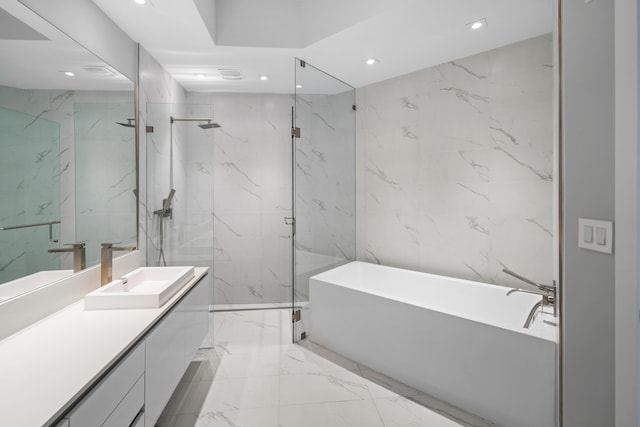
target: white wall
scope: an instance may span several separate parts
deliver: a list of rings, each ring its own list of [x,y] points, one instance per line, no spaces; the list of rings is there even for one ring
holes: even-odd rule
[[[617,427],[638,426],[638,420],[638,321],[638,152],[638,9],[636,0],[615,0],[615,97],[616,120],[615,127],[615,223],[617,232],[615,246],[616,251],[615,262],[615,422]]]
[[[501,272],[505,266],[543,284],[553,281],[553,169],[553,36],[549,34],[358,89],[357,154],[358,185],[357,242],[358,259],[484,282],[518,286],[522,283]]]
[[[614,11],[613,2],[596,0],[586,4],[584,0],[563,0],[562,5],[562,60],[564,204],[564,230],[563,321],[564,327],[563,350],[563,427],[610,426],[614,424],[614,256],[577,248],[579,217],[614,221]],[[618,235],[623,232],[618,226]]]

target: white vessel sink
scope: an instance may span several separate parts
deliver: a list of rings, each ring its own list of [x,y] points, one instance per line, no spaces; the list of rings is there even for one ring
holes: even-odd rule
[[[84,301],[86,310],[125,309],[158,308],[164,304],[190,280],[194,277],[194,266],[188,266],[172,267],[141,267],[125,275],[86,295]]]

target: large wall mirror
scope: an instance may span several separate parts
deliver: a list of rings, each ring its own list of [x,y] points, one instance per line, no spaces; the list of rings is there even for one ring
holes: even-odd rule
[[[73,248],[69,244],[84,243],[86,267],[100,263],[100,242],[118,242],[128,245],[137,245],[136,199],[136,162],[134,86],[132,82],[17,1],[6,0],[0,4],[0,301],[74,273],[74,254],[60,250]]]

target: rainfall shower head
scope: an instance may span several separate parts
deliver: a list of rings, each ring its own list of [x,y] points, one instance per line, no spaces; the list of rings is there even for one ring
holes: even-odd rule
[[[134,128],[135,128],[135,118],[126,118],[127,122],[128,123],[119,122],[115,122],[115,123],[125,127]]]
[[[222,127],[217,123],[213,122],[213,120],[209,118],[178,118],[170,117],[170,123],[172,124],[175,122],[205,122],[207,123],[197,125],[202,129],[209,129]]]
[[[213,122],[209,122],[209,123],[197,125],[202,129],[206,129],[219,128],[222,127],[217,123]]]

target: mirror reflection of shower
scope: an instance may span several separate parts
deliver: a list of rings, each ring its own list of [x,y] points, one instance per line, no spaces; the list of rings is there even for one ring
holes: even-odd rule
[[[164,218],[168,217],[172,219],[173,210],[172,209],[172,200],[175,194],[175,189],[172,188],[169,193],[168,197],[163,200],[161,209],[154,211],[154,215],[159,215],[159,253],[157,263],[157,267],[162,262],[165,267],[166,265],[166,261],[164,253]]]
[[[207,118],[178,118],[170,116],[169,164],[170,182],[170,189],[168,197],[162,200],[162,208],[152,212],[159,217],[159,253],[157,263],[158,266],[162,265],[167,266],[164,251],[164,236],[165,218],[173,219],[173,214],[172,201],[176,191],[174,188],[174,172],[173,174],[174,164],[173,146],[174,144],[173,125],[177,122],[196,122],[198,127],[204,130],[220,128],[221,126],[217,123],[213,122],[213,119]],[[127,124],[117,123],[125,126]]]
[[[135,128],[135,118],[126,118],[127,122],[128,123],[120,122],[115,122],[115,123],[124,127]]]

